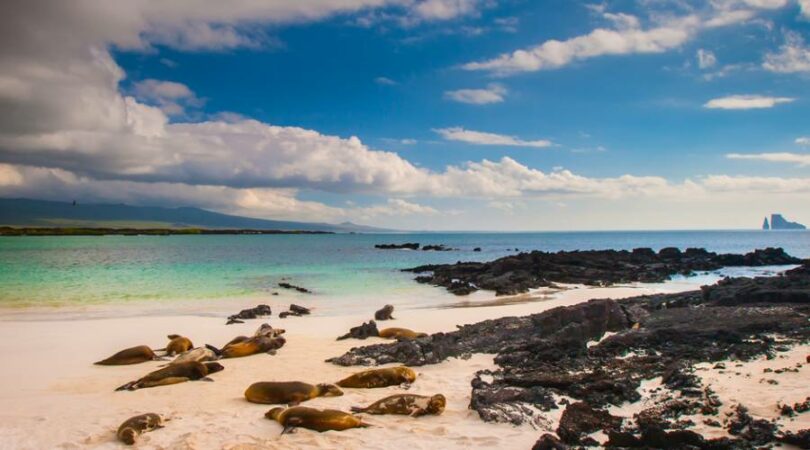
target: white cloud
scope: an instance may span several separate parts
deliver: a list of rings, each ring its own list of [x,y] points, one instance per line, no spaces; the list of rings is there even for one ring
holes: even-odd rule
[[[358,207],[350,210],[352,215],[366,220],[381,216],[397,216],[420,215],[437,215],[439,211],[431,207],[422,205],[402,199],[388,199],[387,203],[363,207]]]
[[[552,39],[535,46],[506,53],[492,59],[467,63],[462,66],[465,70],[492,72],[497,75],[508,75],[517,73],[557,69],[578,61],[609,55],[649,54],[660,53],[680,47],[704,29],[723,27],[741,23],[755,18],[759,9],[776,9],[786,5],[788,0],[714,0],[708,4],[708,12],[690,14],[679,16],[651,14],[651,25],[645,28],[638,17],[623,13],[608,13],[604,5],[588,5],[590,9],[613,26],[609,28],[597,28],[586,34],[563,40]]]
[[[484,89],[464,89],[452,91],[445,91],[444,97],[451,100],[462,103],[481,105],[504,102],[504,98],[508,91],[504,86],[496,83],[491,83]]]
[[[201,106],[204,102],[195,95],[186,85],[176,82],[151,79],[147,79],[135,83],[133,87],[133,93],[138,99],[157,106],[165,113],[171,115],[184,115],[186,106],[195,107]]]
[[[698,65],[700,69],[705,69],[710,68],[715,66],[717,62],[717,59],[714,53],[708,50],[702,49],[698,49],[696,55]]]
[[[704,107],[710,109],[742,110],[755,109],[762,109],[771,108],[779,104],[795,102],[795,98],[785,97],[774,97],[758,95],[733,95],[725,97],[712,99],[705,103]]]
[[[415,16],[425,20],[447,20],[475,13],[479,5],[479,0],[425,0],[415,4],[412,9]]]
[[[793,32],[787,32],[785,35],[785,43],[780,47],[779,52],[766,54],[762,67],[768,71],[780,73],[789,73],[810,72],[810,48],[805,44],[804,40],[800,34]]]
[[[552,146],[552,142],[548,140],[524,140],[511,136],[492,133],[469,130],[459,127],[452,127],[433,130],[447,140],[463,142],[478,145],[489,145],[542,148]]]
[[[802,15],[806,18],[810,18],[810,0],[798,0],[798,1]]]
[[[374,80],[376,84],[387,86],[394,86],[399,84],[395,81],[389,78],[381,76],[382,77],[378,77]]]
[[[795,139],[795,144],[800,145],[806,146],[810,146],[810,137],[800,137]]]
[[[783,152],[776,152],[774,153],[746,154],[731,153],[726,155],[728,159],[763,161],[767,162],[786,163],[790,163],[798,165],[800,167],[810,166],[810,154],[803,154]]]

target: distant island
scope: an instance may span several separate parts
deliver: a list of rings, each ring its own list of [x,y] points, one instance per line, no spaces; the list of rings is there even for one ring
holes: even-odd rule
[[[0,236],[103,236],[107,235],[136,236],[201,235],[260,235],[283,234],[334,234],[334,232],[324,231],[280,230],[223,229],[177,228],[86,228],[64,227],[0,227]]]
[[[0,227],[10,227],[18,231],[4,231],[6,235],[24,232],[28,235],[39,234],[157,234],[274,234],[283,232],[310,233],[369,233],[393,231],[347,222],[336,224],[273,220],[245,217],[223,214],[192,207],[171,208],[120,204],[98,204],[75,202],[61,202],[18,198],[14,199],[0,198]]]
[[[763,230],[805,230],[806,226],[797,222],[792,222],[787,220],[780,214],[775,213],[771,215],[770,224],[767,217],[765,217],[762,227]]]

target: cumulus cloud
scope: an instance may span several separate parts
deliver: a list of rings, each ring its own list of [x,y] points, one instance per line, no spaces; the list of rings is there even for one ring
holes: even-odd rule
[[[508,92],[506,88],[500,84],[493,83],[482,89],[463,89],[445,92],[444,97],[451,100],[462,103],[480,105],[504,102],[505,96]]]
[[[156,105],[165,113],[169,115],[184,115],[186,107],[200,107],[204,102],[200,99],[184,84],[176,82],[151,79],[145,79],[134,84],[133,89],[135,97],[142,101]]]
[[[777,105],[795,101],[795,98],[785,97],[776,97],[757,95],[733,95],[730,96],[712,99],[705,103],[704,107],[710,109],[742,110],[755,109],[763,109],[772,108]]]
[[[800,137],[795,139],[795,142],[797,145],[810,146],[810,137]]]
[[[780,73],[805,73],[810,72],[810,48],[806,45],[804,40],[801,35],[795,32],[787,32],[785,35],[785,43],[780,47],[778,52],[770,53],[766,54],[762,67],[768,71]]]
[[[477,145],[527,147],[542,148],[552,146],[552,142],[548,140],[524,140],[513,136],[503,135],[493,133],[470,130],[465,129],[461,127],[453,127],[449,128],[435,129],[434,131],[447,140],[463,142]]]
[[[452,19],[477,12],[480,2],[479,0],[425,0],[415,4],[412,10],[414,15],[420,19],[429,20],[445,20]]]
[[[606,12],[604,5],[589,8],[613,26],[608,28],[597,28],[586,34],[563,40],[552,39],[535,46],[506,53],[491,59],[463,64],[462,69],[474,71],[484,71],[503,76],[517,73],[557,69],[578,61],[609,55],[648,54],[660,53],[680,47],[704,29],[723,27],[747,21],[756,17],[758,10],[781,8],[787,4],[787,0],[716,0],[709,3],[708,12],[700,13],[695,12],[680,16],[652,16],[651,25],[645,27],[639,18],[630,14]]]
[[[732,153],[726,155],[728,159],[763,161],[767,162],[786,163],[790,163],[798,165],[800,167],[810,166],[810,154],[804,154],[784,152],[775,152],[773,153],[745,154]]]

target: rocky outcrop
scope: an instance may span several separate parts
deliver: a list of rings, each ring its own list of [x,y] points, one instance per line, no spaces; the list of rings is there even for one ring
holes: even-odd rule
[[[294,304],[290,304],[288,311],[284,311],[279,314],[279,318],[285,318],[289,316],[294,316],[298,317],[311,314],[311,310],[308,308]]]
[[[631,251],[602,250],[598,251],[580,251],[549,253],[536,251],[506,257],[490,262],[463,262],[445,265],[425,265],[405,270],[423,275],[417,276],[416,281],[443,287],[456,295],[466,295],[479,289],[495,291],[497,295],[512,295],[527,292],[531,289],[552,286],[554,282],[605,286],[620,283],[643,282],[662,282],[677,274],[690,274],[696,271],[716,270],[728,266],[752,266],[801,264],[802,260],[792,257],[779,248],[768,248],[743,255],[733,254],[717,254],[704,249],[690,248],[683,251],[676,248],[665,248],[656,253],[650,248],[638,248]]]
[[[796,222],[792,222],[787,220],[780,214],[771,214],[771,230],[805,230],[806,226],[802,224]]]
[[[399,250],[403,249],[412,250],[417,250],[421,247],[419,243],[404,243],[402,244],[378,244],[374,246],[376,249],[389,250]]]
[[[352,327],[348,333],[337,338],[337,340],[343,340],[351,338],[363,340],[367,339],[369,337],[379,336],[379,331],[375,322],[373,320],[358,326]]]
[[[226,324],[243,323],[243,320],[250,319],[254,319],[259,317],[270,316],[272,313],[270,306],[265,304],[261,304],[253,308],[245,309],[236,314],[229,316],[227,320]]]
[[[312,291],[306,288],[294,285],[290,283],[286,282],[279,282],[278,286],[285,289],[294,290],[301,293],[312,293]]]
[[[555,399],[564,396],[585,404],[571,409],[570,421],[559,432],[562,443],[543,437],[537,443],[544,449],[566,444],[588,445],[587,430],[601,427],[615,447],[640,448],[749,448],[779,439],[803,439],[800,435],[780,435],[772,424],[751,419],[741,408],[728,426],[733,439],[709,440],[685,428],[679,418],[683,415],[706,415],[708,420],[718,412],[719,399],[694,376],[692,366],[698,362],[715,362],[727,359],[749,360],[762,355],[772,357],[795,343],[810,341],[810,267],[802,266],[779,276],[727,279],[715,285],[691,292],[635,297],[618,301],[603,299],[523,317],[507,317],[459,327],[457,331],[406,341],[355,348],[329,361],[342,365],[371,365],[397,363],[415,366],[438,363],[449,357],[464,357],[472,353],[494,353],[498,369],[478,371],[473,377],[470,407],[484,420],[517,424],[539,421],[540,413],[561,407]],[[619,426],[602,412],[607,406],[639,401],[639,382],[661,376],[664,385],[679,396],[666,398],[637,415],[633,424]]]

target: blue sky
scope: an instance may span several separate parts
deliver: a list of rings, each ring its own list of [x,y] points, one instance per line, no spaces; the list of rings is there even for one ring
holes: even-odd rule
[[[738,228],[757,227],[763,215],[779,210],[789,217],[810,222],[810,138],[807,86],[810,76],[810,4],[805,0],[635,0],[602,2],[503,0],[313,0],[299,3],[239,1],[226,10],[209,1],[181,2],[172,7],[144,1],[124,6],[44,2],[46,9],[12,1],[6,7],[7,35],[26,45],[0,52],[0,108],[7,117],[35,118],[27,123],[8,118],[0,126],[0,195],[203,207],[225,212],[272,218],[360,222],[397,228],[516,230],[551,229]]]

